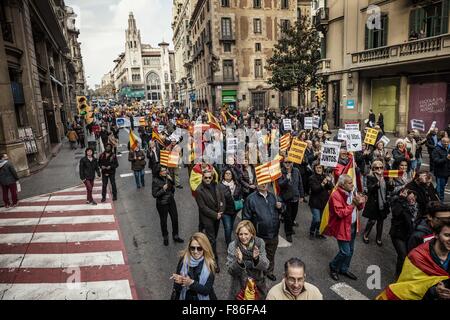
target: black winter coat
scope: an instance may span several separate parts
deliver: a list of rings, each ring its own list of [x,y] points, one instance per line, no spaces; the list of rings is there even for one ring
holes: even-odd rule
[[[434,150],[431,157],[433,162],[434,168],[434,173],[436,177],[442,177],[446,178],[450,176],[450,160],[448,159],[447,158],[449,154],[448,150],[447,150],[440,144],[438,144],[438,145]]]
[[[225,197],[223,193],[217,185],[210,185],[211,190],[203,183],[196,189],[196,201],[199,208],[200,220],[204,225],[208,225],[217,221],[217,213],[221,212],[224,213],[226,204]],[[213,196],[213,190],[215,191]]]
[[[330,192],[334,187],[332,182],[328,182],[325,186],[322,186],[322,182],[326,179],[326,175],[321,175],[315,174],[311,176],[309,181],[311,190],[311,195],[309,199],[309,207],[316,209],[324,210],[328,201],[330,196]]]
[[[417,213],[422,216],[423,216],[427,214],[426,210],[427,206],[428,203],[434,201],[439,201],[439,197],[438,196],[436,190],[432,185],[428,186],[422,184],[418,184],[415,179],[413,181],[409,183],[406,187],[407,189],[415,192],[418,205],[419,212]]]
[[[175,189],[173,183],[168,179],[170,178],[165,179],[163,178],[159,175],[154,175],[153,177],[152,188],[152,195],[157,201],[157,205],[167,205],[174,201],[174,197]],[[168,184],[168,188],[169,189],[165,190],[163,188],[166,183]]]
[[[112,152],[108,157],[106,153],[102,153],[99,158],[98,162],[100,168],[105,167],[111,167],[111,169],[101,169],[102,176],[103,175],[115,175],[116,171],[116,170],[119,166],[118,160],[116,155]]]
[[[210,300],[217,300],[217,298],[213,287],[215,278],[214,272],[211,272],[206,282],[203,286],[199,283],[200,277],[204,262],[201,262],[197,267],[188,269],[188,275],[191,279],[195,281],[193,285],[191,285],[186,293],[185,299],[189,301],[198,300],[198,294],[205,295],[209,295]],[[181,285],[174,283],[172,295],[171,300],[179,300],[182,289]],[[180,274],[182,269],[183,264],[183,260],[180,260],[177,266],[176,274]]]
[[[242,169],[242,173],[240,181],[240,183],[242,187],[242,192],[245,197],[246,197],[254,191],[254,190],[250,188],[250,185],[256,185],[256,175],[255,171],[254,166],[250,166],[251,170],[253,174],[253,181],[250,181],[250,177],[247,170],[244,168]]]
[[[304,198],[304,190],[303,185],[302,178],[298,169],[296,168],[292,168],[291,177],[288,181],[287,175],[287,171],[284,167],[282,170],[282,176],[278,182],[279,182],[281,197],[284,202],[297,202],[300,198]]]
[[[225,199],[225,210],[224,214],[232,216],[236,215],[238,213],[235,209],[235,205],[233,201],[242,199],[242,196],[241,187],[239,183],[235,183],[236,186],[234,194],[231,194],[231,189],[227,186],[222,183],[221,182],[218,186],[220,190],[224,195]]]
[[[147,151],[147,159],[149,160],[149,164],[148,168],[152,170],[152,174],[154,175],[159,174],[159,173],[155,171],[158,164],[159,166],[160,162],[160,150],[159,146],[156,146],[155,148],[156,156],[155,153],[149,148]]]
[[[409,207],[406,197],[397,196],[392,202],[392,219],[390,232],[390,236],[393,238],[399,239],[404,241],[408,241],[412,234],[414,230],[414,226],[415,212]]]
[[[131,170],[134,171],[140,171],[145,169],[146,162],[145,159],[145,155],[143,151],[141,150],[140,150],[136,152],[130,152],[129,155],[129,160],[131,163]]]
[[[11,165],[8,160],[1,168],[0,166],[0,185],[5,186],[11,185],[17,183],[15,182],[19,180],[19,178],[15,169],[13,165]]]
[[[85,157],[80,160],[79,169],[80,179],[83,181],[87,179],[90,180],[95,180],[95,176],[96,172],[100,178],[101,174],[100,169],[98,162],[99,161],[95,158],[91,161],[86,157]]]
[[[382,220],[386,219],[386,218],[389,213],[389,205],[387,197],[387,194],[390,190],[390,186],[386,178],[385,180],[386,186],[386,193],[384,196],[385,202],[383,211],[379,209],[379,202],[378,195],[380,187],[378,179],[376,177],[369,175],[367,178],[368,200],[364,209],[363,216],[371,220]]]
[[[403,153],[397,148],[395,148],[392,152],[392,154],[394,161],[392,166],[393,170],[398,170],[398,168],[401,162],[403,161],[407,161],[408,165],[409,168],[410,164],[410,161],[406,160],[404,153]],[[412,155],[409,151],[410,160],[412,157]]]
[[[430,227],[425,216],[421,218],[417,219],[414,225],[414,230],[409,239],[407,245],[408,253],[410,252],[417,247],[425,243],[426,239],[430,237],[433,237],[433,231]]]

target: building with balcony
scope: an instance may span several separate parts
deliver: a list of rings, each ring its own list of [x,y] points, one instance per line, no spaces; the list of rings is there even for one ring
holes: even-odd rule
[[[142,43],[140,30],[137,27],[136,21],[132,12],[130,12],[128,22],[128,27],[125,33],[125,52],[121,53],[114,62],[115,66],[111,72],[111,78],[119,99],[123,101],[134,99],[135,100],[147,100],[167,106],[174,100],[175,84],[175,67],[174,55],[173,51],[169,50],[169,44],[164,42],[158,43],[158,48],[154,48],[150,45]]]
[[[0,151],[8,154],[21,176],[25,176],[45,165],[52,158],[52,148],[61,143],[67,129],[67,122],[73,119],[74,100],[77,78],[76,62],[70,51],[70,41],[67,8],[63,0],[2,0],[0,6]]]
[[[271,88],[267,81],[271,76],[265,67],[268,59],[273,55],[273,48],[282,34],[282,28],[295,22],[299,14],[310,15],[311,6],[309,1],[287,0],[241,0],[237,1],[225,0],[218,1],[204,0],[198,0],[192,9],[188,31],[190,39],[186,48],[175,46],[176,55],[179,50],[188,53],[186,66],[189,80],[194,91],[191,95],[191,100],[195,102],[195,106],[201,108],[207,107],[213,110],[218,110],[222,105],[237,106],[244,111],[252,106],[260,111],[267,107],[276,108],[302,105],[295,91],[282,94]],[[187,3],[181,0],[175,3]]]
[[[424,120],[427,132],[433,121],[437,121],[437,126],[442,129],[447,127],[450,117],[449,103],[450,99],[450,63],[449,0],[430,1],[412,0],[380,1],[370,0],[352,0],[336,1],[320,1],[323,6],[318,11],[326,11],[326,19],[316,18],[316,25],[321,23],[325,39],[325,49],[319,69],[328,83],[328,110],[333,119],[330,124],[337,127],[350,120],[367,119],[370,108],[378,115],[382,112],[386,131],[404,135],[411,127],[410,123],[412,119]]]

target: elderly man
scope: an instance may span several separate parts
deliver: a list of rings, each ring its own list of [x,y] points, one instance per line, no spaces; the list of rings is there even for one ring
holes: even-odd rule
[[[358,211],[363,210],[366,201],[366,197],[358,194],[355,190],[355,187],[351,176],[344,174],[339,177],[337,190],[330,195],[329,206],[329,222],[325,234],[336,238],[338,242],[339,252],[330,264],[330,275],[333,280],[339,281],[339,274],[343,275],[353,280],[357,280],[357,278],[349,269],[354,249],[354,244],[357,231]]]
[[[272,281],[276,281],[276,277],[273,273],[274,270],[275,256],[278,245],[279,227],[280,229],[280,221],[279,217],[284,208],[283,204],[279,201],[276,196],[268,191],[268,184],[262,184],[257,186],[257,191],[251,194],[246,200],[243,211],[243,220],[250,220],[257,229],[257,237],[261,238],[265,241],[267,256],[270,262],[270,265],[267,271],[267,278]]]
[[[306,268],[304,263],[298,258],[292,258],[285,263],[285,269],[284,278],[282,282],[272,288],[269,292],[266,300],[323,300],[323,296],[317,287],[305,281],[306,279]]]

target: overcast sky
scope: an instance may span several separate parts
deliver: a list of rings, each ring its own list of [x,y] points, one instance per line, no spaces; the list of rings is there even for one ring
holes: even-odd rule
[[[96,84],[100,84],[102,76],[114,67],[114,61],[125,48],[125,31],[128,26],[129,11],[133,12],[137,22],[137,26],[141,31],[141,36],[143,43],[152,45],[154,47],[163,40],[172,44],[171,18],[172,14],[172,0],[66,0],[66,5],[73,7],[78,15],[77,26],[80,30],[79,40],[82,44],[81,48],[88,85],[93,89]]]

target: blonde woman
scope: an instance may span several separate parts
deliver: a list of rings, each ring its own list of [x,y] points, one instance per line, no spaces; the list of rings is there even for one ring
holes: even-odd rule
[[[264,241],[260,238],[256,237],[256,231],[254,225],[249,220],[244,220],[237,225],[236,232],[236,240],[230,243],[228,248],[227,265],[228,271],[232,278],[230,293],[228,299],[233,301],[239,292],[246,287],[247,279],[251,278],[255,280],[258,290],[260,299],[265,299],[267,292],[264,273],[269,268],[269,261],[266,254],[265,245]]]
[[[210,243],[206,235],[202,233],[195,233],[190,239],[188,243],[188,247],[180,253],[180,260],[178,264],[176,272],[170,279],[174,281],[174,285],[171,300],[217,300],[213,286],[214,284],[216,263],[214,259],[214,254]]]

